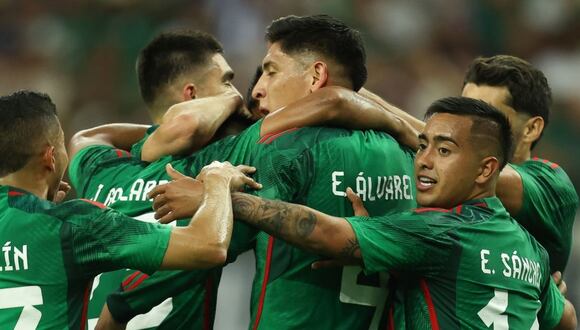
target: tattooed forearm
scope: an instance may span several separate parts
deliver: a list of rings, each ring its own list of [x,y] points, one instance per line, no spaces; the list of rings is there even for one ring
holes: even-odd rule
[[[352,258],[356,258],[356,255],[355,255],[358,250],[360,250],[360,246],[358,241],[355,236],[355,238],[349,239],[347,244],[341,251],[339,255],[339,258],[349,259]]]
[[[235,218],[239,219],[254,225],[267,232],[291,241],[295,238],[307,238],[313,231],[317,222],[317,218],[315,214],[304,207],[283,202],[264,199],[255,196],[239,193],[232,194],[232,199]]]

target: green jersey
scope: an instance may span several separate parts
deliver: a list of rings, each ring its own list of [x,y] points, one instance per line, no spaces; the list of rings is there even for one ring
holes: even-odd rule
[[[154,163],[146,163],[124,151],[104,146],[94,146],[83,149],[72,159],[69,172],[72,184],[82,196],[101,202],[128,215],[144,221],[155,221],[153,217],[152,202],[146,196],[155,186],[168,182],[165,166],[169,162],[180,172],[195,177],[201,168],[215,160],[228,160],[235,164],[249,162],[259,136],[260,123],[248,129],[238,137],[227,137],[188,157],[165,157]],[[130,325],[141,328],[175,329],[177,324],[196,329],[211,328],[214,317],[217,287],[221,273],[221,269],[203,270],[183,272],[164,272],[156,273],[146,279],[142,275],[135,280],[144,279],[135,284],[121,285],[135,272],[130,270],[101,274],[92,293],[89,314],[91,324],[95,324],[108,295],[114,293],[110,300],[109,309],[118,321],[127,321],[138,314],[147,313],[132,320]],[[256,230],[242,223],[236,223],[228,254],[231,261],[240,253],[251,248]],[[131,148],[133,152],[140,154],[145,138]],[[186,225],[189,219],[177,221],[177,225]],[[148,130],[148,135],[154,130],[155,126]],[[159,292],[172,293],[162,296]],[[163,286],[163,291],[159,291],[159,286]],[[188,285],[181,285],[187,280]]]
[[[389,135],[372,131],[356,131],[316,127],[294,130],[267,136],[261,139],[262,148],[255,164],[257,181],[263,184],[263,188],[255,193],[262,197],[303,204],[326,213],[338,216],[352,216],[352,207],[346,196],[345,189],[350,186],[360,196],[371,214],[381,214],[395,210],[408,210],[416,206],[413,167],[413,152],[402,147]],[[386,279],[380,274],[363,275],[360,267],[346,267],[339,269],[311,270],[311,263],[324,257],[306,252],[264,233],[260,233],[256,243],[256,276],[253,284],[251,311],[253,329],[366,329],[377,326],[386,300]]]
[[[493,325],[495,329],[551,329],[559,323],[563,312],[564,300],[551,278],[547,251],[510,216],[497,198],[491,197],[467,202],[450,210],[427,208],[370,218],[366,217],[347,218],[353,228],[359,242],[365,270],[369,272],[390,271],[396,279],[396,300],[387,314],[386,324],[392,329],[487,329]]]
[[[546,248],[550,257],[550,266],[551,272],[564,271],[571,251],[572,243],[572,229],[579,202],[576,192],[569,178],[563,169],[557,164],[536,157],[519,165],[509,164],[521,176],[523,187],[523,201],[521,210],[513,216],[524,227]]]
[[[0,323],[4,329],[86,329],[87,306],[93,277],[102,272],[129,266],[149,273],[160,267],[168,244],[171,230],[169,226],[136,221],[118,212],[89,201],[73,200],[58,205],[39,198],[25,191],[3,185],[0,189],[0,238],[3,255],[0,262]]]

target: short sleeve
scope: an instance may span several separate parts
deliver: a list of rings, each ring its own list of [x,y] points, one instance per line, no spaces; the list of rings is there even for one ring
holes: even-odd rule
[[[83,192],[91,179],[92,175],[102,162],[123,157],[130,157],[130,153],[124,150],[114,148],[110,146],[98,145],[83,148],[74,156],[69,165],[69,176],[72,186],[82,195]]]
[[[168,298],[182,293],[184,289],[204,282],[211,271],[205,270],[196,270],[194,271],[160,271],[156,272],[150,276],[138,271],[131,274],[120,284],[120,289],[112,293],[107,298],[107,304],[112,316],[117,322],[126,323],[137,315],[147,313],[153,308],[161,303]]]
[[[169,242],[171,231],[171,226],[152,223],[148,223],[136,220],[114,210],[95,206],[78,205],[90,203],[79,201],[71,201],[62,205],[66,207],[75,207],[76,215],[64,220],[61,230],[61,240],[64,246],[65,253],[76,267],[80,277],[93,276],[102,272],[123,268],[137,269],[150,273],[158,269],[161,265]]]
[[[388,215],[377,217],[350,217],[346,218],[351,225],[359,243],[365,270],[369,272],[393,271],[411,271],[419,273],[436,272],[443,268],[446,260],[454,245],[452,240],[446,232],[435,233],[423,218],[410,212]]]
[[[146,132],[144,137],[140,140],[134,144],[132,146],[130,151],[132,156],[138,159],[141,159],[142,152],[143,146],[145,142],[149,137],[159,126],[160,125],[154,125],[150,127],[149,127]]]
[[[565,299],[560,292],[552,278],[550,277],[546,282],[544,289],[541,294],[541,308],[538,314],[538,320],[541,329],[552,329],[558,325],[563,315],[565,302]]]

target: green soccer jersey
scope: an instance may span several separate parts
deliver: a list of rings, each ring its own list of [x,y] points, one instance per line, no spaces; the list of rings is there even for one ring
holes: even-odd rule
[[[346,198],[345,188],[350,187],[359,194],[371,214],[381,214],[395,210],[408,210],[416,206],[413,167],[413,152],[403,148],[389,135],[372,131],[356,131],[316,127],[300,129],[263,137],[260,142],[264,146],[254,164],[257,168],[256,179],[264,186],[257,194],[262,197],[303,204],[326,213],[338,216],[352,216],[352,206]],[[251,313],[253,329],[365,329],[377,327],[386,297],[386,278],[380,274],[364,275],[359,267],[346,267],[339,269],[311,270],[311,262],[323,258],[294,247],[262,232],[256,241],[256,276],[253,284]]]
[[[237,137],[228,137],[219,141],[188,157],[165,157],[151,164],[140,161],[140,157],[132,157],[129,153],[106,146],[94,146],[83,149],[72,159],[69,171],[71,182],[81,196],[103,203],[128,215],[144,221],[155,221],[153,217],[152,202],[146,196],[155,186],[168,182],[165,166],[169,162],[180,172],[195,177],[200,169],[214,160],[224,161],[228,160],[234,164],[249,163],[259,137],[260,123],[256,123]],[[175,329],[176,323],[188,328],[204,329],[213,324],[217,287],[222,269],[215,269],[210,271],[170,272],[157,273],[146,279],[129,285],[120,285],[135,272],[129,270],[107,273],[98,276],[92,295],[89,311],[89,326],[94,326],[108,295],[112,293],[110,310],[117,320],[125,321],[138,314],[146,313],[158,304],[162,304],[150,312],[131,321],[136,327],[145,328]],[[230,261],[242,252],[251,248],[256,230],[242,223],[235,224],[228,254]],[[144,142],[145,138],[132,147],[132,151],[139,156]],[[159,295],[159,286],[163,286],[163,291],[175,294],[163,296]],[[189,220],[179,220],[178,225],[187,224]],[[147,133],[147,137],[157,127],[153,126]],[[192,285],[181,285],[185,280]],[[176,278],[171,277],[172,272]]]
[[[492,326],[496,329],[550,329],[558,324],[563,313],[564,299],[551,279],[547,252],[537,241],[510,216],[497,198],[492,197],[467,202],[450,210],[427,208],[375,217],[355,217],[347,218],[353,228],[359,242],[365,270],[369,272],[390,271],[396,279],[396,300],[387,314],[386,326],[391,329],[488,329]]]
[[[560,166],[552,162],[536,157],[519,165],[509,164],[513,169],[518,172],[521,177],[523,186],[523,201],[521,210],[513,216],[524,227],[546,248],[550,257],[550,266],[551,272],[564,271],[571,251],[572,243],[572,230],[579,201],[575,190],[568,176]]]
[[[171,230],[169,226],[136,221],[118,212],[89,201],[73,200],[58,205],[39,198],[25,191],[6,186],[0,186],[0,238],[3,255],[0,262],[0,324],[6,329],[85,329],[88,301],[93,277],[102,272],[125,267],[130,267],[148,272],[152,272],[160,267],[168,244]]]

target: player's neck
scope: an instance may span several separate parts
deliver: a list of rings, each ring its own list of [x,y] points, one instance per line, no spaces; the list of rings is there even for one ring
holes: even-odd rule
[[[46,184],[46,180],[39,178],[37,174],[26,171],[20,170],[22,171],[15,172],[1,178],[0,179],[0,185],[5,185],[10,186],[24,190],[29,192],[33,194],[42,199],[46,199],[48,191],[48,184]]]
[[[523,143],[518,143],[516,146],[512,159],[511,163],[518,164],[522,163],[530,159],[531,157],[531,146],[527,144]]]

